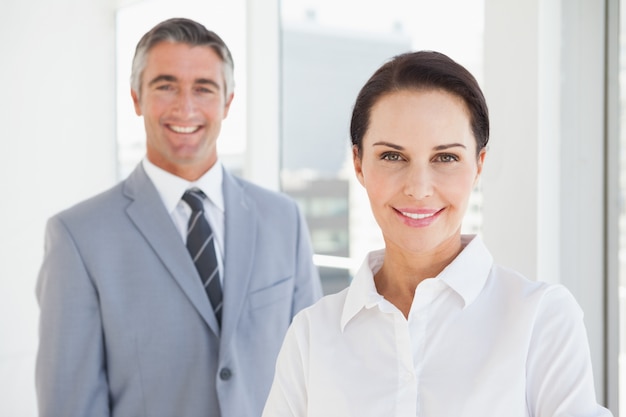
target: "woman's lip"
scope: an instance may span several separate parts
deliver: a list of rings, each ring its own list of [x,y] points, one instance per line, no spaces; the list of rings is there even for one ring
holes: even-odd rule
[[[424,213],[408,212],[404,211],[400,211],[401,214],[412,219],[418,220],[428,218],[433,216],[438,212],[436,211]]]
[[[426,218],[432,216],[441,211],[441,209],[435,208],[423,208],[419,209],[413,208],[396,208],[396,210],[405,216],[416,219]]]
[[[415,227],[421,227],[428,226],[436,220],[443,209],[421,209],[417,210],[413,209],[396,209],[396,211],[403,221],[407,225]]]

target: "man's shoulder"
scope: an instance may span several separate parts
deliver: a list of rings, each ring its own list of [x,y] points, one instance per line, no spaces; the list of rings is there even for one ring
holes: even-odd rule
[[[64,219],[85,216],[90,217],[95,215],[104,216],[111,214],[117,214],[121,209],[125,209],[131,200],[146,198],[144,196],[152,193],[156,194],[154,187],[139,164],[126,178],[118,182],[107,189],[83,200],[56,214],[56,217]]]
[[[284,193],[279,191],[274,191],[254,183],[251,181],[231,174],[233,180],[242,190],[247,197],[252,199],[256,203],[264,203],[268,202],[272,204],[283,204],[289,206],[294,206],[295,202],[291,197]]]
[[[107,189],[80,201],[61,211],[56,214],[55,217],[66,219],[70,219],[80,217],[88,217],[101,215],[105,213],[109,213],[125,201],[122,190],[124,182],[122,181]]]

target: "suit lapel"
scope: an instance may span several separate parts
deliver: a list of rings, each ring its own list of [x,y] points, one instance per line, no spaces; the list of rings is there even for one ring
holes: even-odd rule
[[[128,178],[125,182],[124,192],[132,201],[127,209],[127,214],[140,232],[159,257],[167,269],[202,317],[217,336],[220,334],[217,322],[194,265],[178,232],[164,206],[156,189],[140,164]]]
[[[226,170],[224,170],[223,187],[225,206],[225,249],[224,272],[224,309],[222,328],[222,344],[228,343],[240,318],[253,272],[252,267],[254,261],[257,227],[257,217],[254,202],[247,197],[244,190]]]

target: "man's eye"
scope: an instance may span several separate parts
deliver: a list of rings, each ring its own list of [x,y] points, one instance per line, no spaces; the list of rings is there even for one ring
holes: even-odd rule
[[[171,85],[167,84],[157,85],[156,89],[162,91],[168,91],[172,89]]]
[[[212,85],[213,84],[198,84],[194,86],[194,90],[196,93],[203,94],[214,94],[218,92],[218,88],[217,87]]]

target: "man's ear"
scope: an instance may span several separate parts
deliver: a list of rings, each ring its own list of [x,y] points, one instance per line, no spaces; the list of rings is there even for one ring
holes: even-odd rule
[[[234,93],[231,93],[229,97],[227,99],[224,108],[223,118],[225,119],[228,115],[231,103],[232,103],[234,97]]]
[[[138,93],[135,90],[131,89],[131,95],[133,102],[135,110],[135,113],[139,116],[143,115],[142,114],[142,113],[140,105]]]

